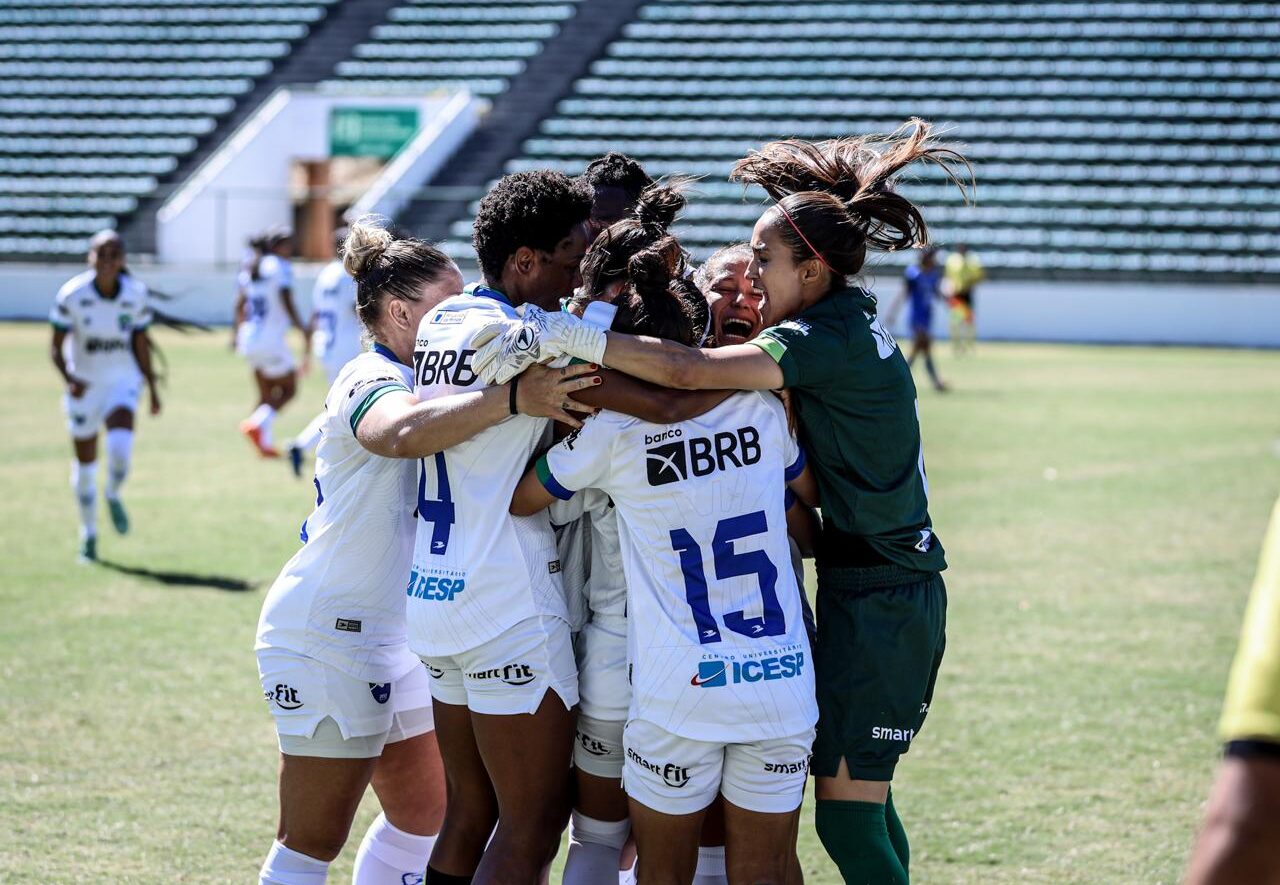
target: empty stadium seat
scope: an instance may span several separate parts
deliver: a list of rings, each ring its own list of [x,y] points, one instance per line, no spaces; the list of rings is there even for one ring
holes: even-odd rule
[[[171,172],[235,105],[236,98],[249,92],[338,0],[271,0],[262,4],[243,0],[145,0],[126,4],[113,0],[39,0],[0,8],[0,255],[82,255],[88,234],[115,223],[156,190],[158,178]]]
[[[326,90],[339,93],[375,90],[398,94],[428,92],[440,89],[465,88],[478,96],[493,97],[505,91],[510,81],[525,69],[525,61],[540,51],[544,42],[557,34],[560,23],[574,15],[576,1],[555,3],[544,0],[484,0],[463,3],[459,0],[411,0],[393,7],[386,23],[376,27],[371,40],[356,47],[354,59],[339,64],[336,79],[323,84]]]
[[[734,160],[766,140],[790,135],[812,139],[891,129],[912,115],[944,126],[975,164],[977,186],[974,206],[929,168],[900,187],[923,205],[937,241],[971,243],[993,270],[1027,274],[1210,274],[1239,277],[1280,271],[1280,59],[1273,50],[1280,33],[1280,3],[1060,2],[1041,3],[931,2],[776,3],[771,0],[658,0],[646,4],[507,167],[511,170],[551,167],[575,174],[592,158],[612,149],[633,154],[653,173],[701,175],[676,231],[697,256],[745,236],[767,201],[761,193],[725,180]],[[450,250],[465,257],[470,220],[453,224]],[[877,256],[877,272],[897,274],[908,255]]]

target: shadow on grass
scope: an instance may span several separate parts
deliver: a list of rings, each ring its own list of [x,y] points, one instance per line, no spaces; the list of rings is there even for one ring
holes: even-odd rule
[[[169,586],[188,587],[200,587],[235,592],[246,592],[255,589],[254,585],[240,579],[214,575],[203,575],[171,571],[160,571],[103,560],[98,560],[97,565],[115,572],[152,581]]]

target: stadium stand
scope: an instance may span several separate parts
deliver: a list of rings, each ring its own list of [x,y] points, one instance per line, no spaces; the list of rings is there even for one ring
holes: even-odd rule
[[[386,13],[387,0],[271,0],[257,3],[250,0],[145,0],[127,5],[111,0],[39,0],[30,4],[0,6],[0,255],[12,258],[77,258],[83,254],[87,235],[109,224],[121,226],[133,252],[150,252],[154,243],[154,213],[173,184],[180,182],[279,85],[323,80]]]
[[[989,266],[1008,275],[1273,279],[1280,277],[1280,63],[1273,50],[1280,33],[1280,4],[1067,2],[1024,4],[971,2],[774,3],[769,0],[660,0],[644,4],[618,40],[613,41],[506,169],[552,166],[573,172],[609,148],[631,153],[656,174],[681,172],[704,176],[678,232],[697,254],[744,237],[759,210],[759,196],[724,182],[733,160],[763,140],[788,135],[815,138],[888,129],[912,114],[946,125],[967,150],[977,170],[977,205],[968,207],[928,169],[907,189],[929,207],[937,241],[971,243]],[[452,223],[450,250],[465,257],[469,219]]]
[[[473,0],[412,0],[390,9],[388,21],[375,27],[370,40],[355,47],[354,58],[338,64],[335,79],[324,85],[333,92],[354,89],[418,94],[444,88],[466,88],[474,94],[490,98],[504,92],[512,79],[524,72],[529,58],[540,53],[544,42],[554,37],[574,14],[578,0],[562,2],[538,2],[534,0],[500,0],[480,3]]]

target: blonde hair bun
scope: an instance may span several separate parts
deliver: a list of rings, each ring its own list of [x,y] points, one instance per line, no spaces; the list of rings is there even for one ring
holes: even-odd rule
[[[354,279],[359,280],[373,269],[394,241],[393,235],[376,216],[365,216],[352,223],[343,245],[342,255],[344,268]]]

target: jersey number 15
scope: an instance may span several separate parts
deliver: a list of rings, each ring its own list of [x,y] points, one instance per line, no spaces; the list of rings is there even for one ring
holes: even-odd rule
[[[733,547],[734,541],[768,531],[766,512],[757,511],[740,516],[723,519],[717,524],[712,543],[716,579],[723,580],[755,574],[758,580],[763,603],[763,613],[757,617],[747,617],[742,609],[724,613],[723,624],[731,631],[750,638],[758,638],[782,635],[786,631],[785,616],[776,594],[777,569],[763,550],[736,553]],[[670,531],[672,547],[679,555],[685,583],[686,599],[692,611],[701,644],[722,642],[720,627],[710,610],[702,549],[689,532],[683,528]]]

